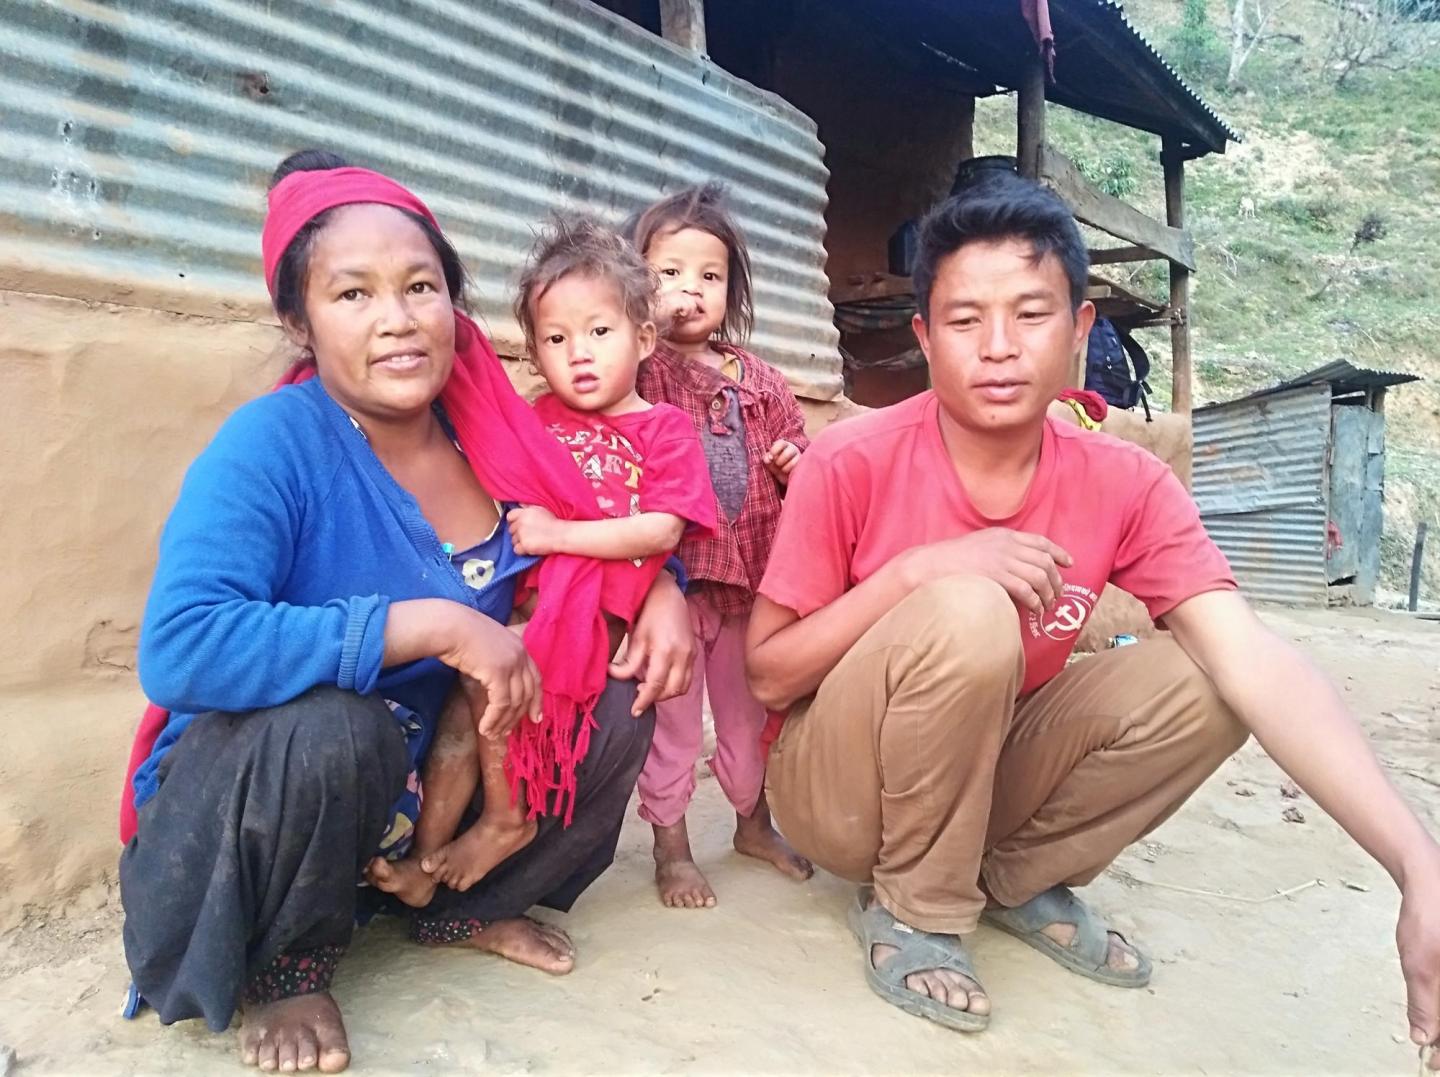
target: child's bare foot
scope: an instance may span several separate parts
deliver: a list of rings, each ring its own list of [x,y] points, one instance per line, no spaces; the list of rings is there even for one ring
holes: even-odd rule
[[[491,922],[467,940],[451,945],[462,945],[498,955],[514,962],[556,975],[565,975],[573,969],[575,960],[575,948],[568,935],[559,928],[524,917]]]
[[[246,1005],[239,1039],[242,1063],[267,1071],[292,1072],[318,1069],[324,1073],[337,1073],[347,1068],[350,1058],[347,1036],[338,1006],[328,992],[317,992],[260,1005]]]
[[[381,857],[374,857],[365,869],[365,878],[375,888],[394,895],[407,905],[417,908],[425,908],[431,901],[437,887],[437,879],[425,871],[420,860],[412,856],[396,861],[388,861]]]
[[[656,882],[662,904],[672,908],[710,908],[716,906],[716,897],[704,876],[696,866],[688,840],[688,831],[683,816],[679,822],[668,827],[654,826],[654,856],[656,864]]]
[[[419,865],[434,880],[458,891],[466,891],[503,860],[529,844],[535,837],[539,825],[532,819],[496,818],[483,813],[476,822],[446,845],[422,858]]]
[[[734,848],[742,854],[769,862],[782,873],[798,881],[803,881],[813,876],[814,866],[804,857],[795,852],[774,828],[768,807],[762,795],[750,817],[737,815],[737,825],[733,841]]]

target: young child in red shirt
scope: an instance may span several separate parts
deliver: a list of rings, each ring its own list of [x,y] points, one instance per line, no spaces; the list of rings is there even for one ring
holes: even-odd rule
[[[690,581],[687,595],[698,644],[695,673],[688,694],[660,704],[652,749],[639,780],[640,813],[654,828],[657,884],[662,902],[669,907],[713,907],[715,893],[694,863],[684,816],[695,787],[694,765],[702,749],[702,700],[708,691],[717,747],[709,765],[738,815],[733,845],[739,852],[769,861],[792,878],[807,879],[814,869],[775,832],[763,791],[765,765],[761,737],[767,713],[747,688],[744,660],[745,633],[755,593],[766,567],[781,508],[781,494],[808,443],[802,413],[782,374],[740,346],[753,326],[753,309],[748,249],[719,184],[709,183],[677,192],[644,210],[630,226],[635,246],[660,277],[663,338],[640,370],[639,391],[646,400],[681,407],[701,437],[718,512],[714,536],[690,535],[680,543],[680,557]]]
[[[714,507],[704,455],[688,417],[674,406],[647,403],[636,391],[637,369],[656,343],[657,277],[623,237],[593,219],[556,217],[540,235],[520,279],[514,310],[533,360],[550,389],[533,406],[551,433],[570,449],[580,473],[591,482],[603,520],[563,520],[537,505],[510,508],[505,519],[515,553],[532,558],[558,554],[634,563],[637,570],[608,581],[601,602],[612,624],[611,655],[662,565],[687,533],[708,535],[714,527]],[[418,877],[384,887],[412,904],[427,905],[437,883],[466,891],[502,860],[533,840],[537,828],[534,790],[529,815],[517,781],[507,770],[507,740],[478,735],[472,706],[458,691],[442,713],[424,782],[424,795],[410,860],[394,864],[396,878]],[[483,794],[482,811],[471,827],[454,834],[479,784]],[[533,568],[518,594],[517,614],[525,617],[525,591],[539,576]]]

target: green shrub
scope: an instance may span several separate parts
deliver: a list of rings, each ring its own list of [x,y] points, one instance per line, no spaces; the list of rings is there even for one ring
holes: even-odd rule
[[[1210,23],[1206,0],[1185,0],[1181,25],[1170,39],[1169,59],[1182,74],[1191,79],[1204,82],[1217,82],[1223,79],[1227,64],[1227,49]]]
[[[1089,181],[1101,190],[1115,198],[1126,199],[1132,196],[1140,187],[1130,155],[1120,150],[1112,150],[1099,160],[1081,159],[1076,162],[1078,168]]]

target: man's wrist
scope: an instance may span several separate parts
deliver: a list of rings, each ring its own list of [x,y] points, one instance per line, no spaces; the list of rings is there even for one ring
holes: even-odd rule
[[[1440,893],[1440,846],[1422,829],[1421,835],[1401,857],[1399,865],[1391,873],[1398,887],[1403,890],[1413,885],[1428,885]]]

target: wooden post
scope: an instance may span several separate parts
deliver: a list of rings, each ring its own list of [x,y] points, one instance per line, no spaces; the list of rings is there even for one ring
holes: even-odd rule
[[[1192,409],[1192,360],[1189,315],[1190,270],[1172,260],[1169,264],[1172,356],[1172,413],[1189,415]],[[1179,142],[1166,138],[1162,148],[1167,224],[1176,229],[1184,229],[1184,158]]]
[[[662,34],[666,40],[703,55],[706,51],[706,35],[704,11],[704,0],[659,0]]]
[[[1043,59],[1037,50],[1026,64],[1017,93],[1017,148],[1018,168],[1020,175],[1037,180],[1040,172],[1041,153],[1045,138],[1045,99],[1046,73]]]
[[[1420,521],[1418,525],[1412,559],[1408,598],[1408,609],[1412,612],[1417,611],[1421,578],[1422,561],[1428,526],[1427,521]]]
[[[974,157],[974,130],[976,106],[976,99],[972,96],[967,96],[960,99],[958,123],[958,139],[960,147],[959,161],[967,161]]]

